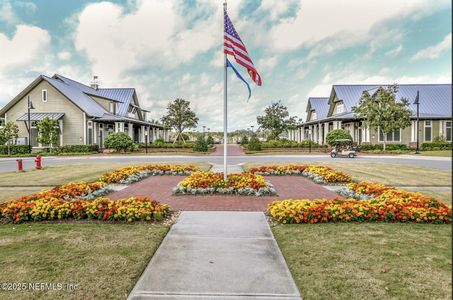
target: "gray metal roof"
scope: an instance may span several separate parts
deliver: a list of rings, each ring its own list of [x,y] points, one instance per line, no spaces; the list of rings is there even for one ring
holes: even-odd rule
[[[438,116],[451,117],[452,105],[452,88],[451,84],[398,84],[397,101],[404,97],[408,99],[410,103],[410,108],[414,113],[417,107],[413,104],[418,90],[420,93],[420,113],[426,115]],[[333,85],[333,90],[336,94],[339,100],[343,100],[347,111],[351,111],[351,107],[356,106],[359,101],[363,91],[368,90],[372,94],[375,90],[381,86],[385,87],[390,85]]]
[[[103,107],[86,94],[80,89],[66,83],[61,80],[52,78],[46,76],[42,76],[44,80],[48,82],[63,94],[82,110],[89,115],[95,117],[100,117],[107,112]]]
[[[317,117],[317,119],[321,119],[326,117],[328,113],[329,109],[329,97],[309,97],[308,101],[309,101],[312,110],[315,110]]]
[[[102,88],[97,90],[98,94],[99,94],[103,97],[116,100],[119,101],[120,105],[119,103],[117,114],[121,116],[126,116],[130,104],[131,104],[133,96],[135,92],[135,88]]]
[[[30,121],[40,121],[46,118],[53,120],[58,120],[64,116],[66,114],[62,113],[45,113],[41,112],[39,113],[30,113]],[[25,113],[15,120],[17,121],[28,121],[28,113]]]
[[[119,104],[117,114],[121,116],[126,116],[129,106],[131,103],[135,90],[134,88],[103,88],[95,89],[91,87],[60,75],[56,74],[55,77],[60,79],[67,84],[82,91],[87,94],[103,98],[107,98],[120,103]]]

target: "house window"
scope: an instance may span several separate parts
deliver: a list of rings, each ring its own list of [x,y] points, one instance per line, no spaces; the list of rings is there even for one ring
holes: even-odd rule
[[[115,114],[115,106],[116,106],[114,102],[109,102],[109,111],[113,114]]]
[[[48,98],[47,90],[45,89],[43,89],[42,92],[42,100],[43,102],[47,102]]]
[[[317,119],[317,115],[315,111],[313,111],[312,114],[311,120],[316,120]]]
[[[446,126],[445,131],[445,137],[447,141],[452,141],[452,121],[446,121],[445,126]]]
[[[401,129],[398,129],[387,133],[386,136],[386,141],[389,142],[400,142],[401,140]],[[384,141],[384,137],[383,133],[379,128],[379,141],[382,142]]]
[[[432,132],[431,121],[425,121],[424,132],[424,139],[426,142],[430,142],[432,139]]]
[[[345,109],[344,103],[340,102],[338,104],[337,102],[336,108],[336,112],[337,114],[342,113],[346,110]]]

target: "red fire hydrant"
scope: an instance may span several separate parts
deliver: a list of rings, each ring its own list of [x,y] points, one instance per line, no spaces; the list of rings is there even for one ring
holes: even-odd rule
[[[36,169],[41,169],[42,167],[41,162],[42,160],[41,155],[38,154],[35,159]]]
[[[23,163],[22,159],[18,159],[16,160],[18,165],[18,170],[19,172],[23,172]]]

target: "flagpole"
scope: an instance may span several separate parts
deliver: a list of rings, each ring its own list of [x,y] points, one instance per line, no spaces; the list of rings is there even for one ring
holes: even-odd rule
[[[228,143],[227,128],[227,55],[228,54],[224,53],[224,169],[223,167],[224,178],[225,182],[227,179],[227,147]],[[227,4],[226,0],[225,0],[223,4],[224,9],[225,13],[227,9]]]

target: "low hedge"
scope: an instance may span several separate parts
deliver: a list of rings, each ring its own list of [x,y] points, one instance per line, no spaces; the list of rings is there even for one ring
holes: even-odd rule
[[[427,151],[434,150],[450,150],[452,149],[452,145],[451,142],[426,142],[421,144],[421,150]]]
[[[28,145],[10,145],[10,154],[13,155],[27,154],[31,153]],[[0,155],[8,155],[8,146],[4,145],[0,145]]]
[[[383,144],[363,144],[358,146],[360,152],[361,151],[379,150],[383,150]],[[392,151],[395,150],[408,150],[412,149],[410,148],[405,144],[387,144],[386,146],[386,150]]]
[[[194,147],[194,143],[193,142],[189,142],[185,143],[178,142],[176,143],[151,143],[147,145],[148,148],[167,148],[171,149],[180,148],[190,149]],[[147,146],[146,145],[142,143],[138,145],[140,148],[144,148]]]
[[[263,142],[262,143],[262,148],[314,148],[326,148],[329,146],[325,145],[322,145],[312,141],[310,142],[309,140],[305,140],[299,143],[295,141],[288,140],[282,139],[284,140],[274,140]]]
[[[84,153],[99,152],[99,146],[97,145],[65,145],[67,146],[62,146],[57,149],[58,152],[61,153]]]

